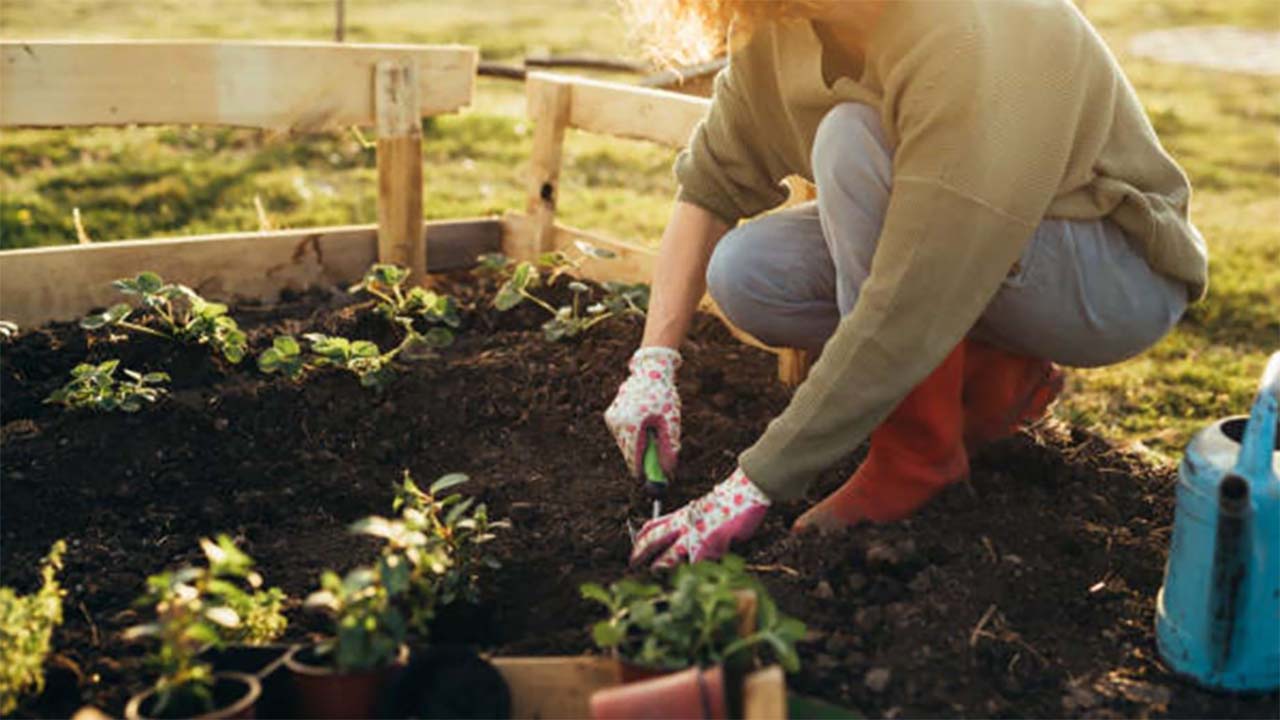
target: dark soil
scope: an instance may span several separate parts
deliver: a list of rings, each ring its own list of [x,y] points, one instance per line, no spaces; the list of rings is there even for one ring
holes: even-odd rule
[[[465,328],[438,361],[410,366],[379,396],[338,371],[319,373],[298,384],[213,360],[203,348],[177,348],[139,336],[115,340],[63,324],[25,333],[0,349],[0,440],[2,480],[0,582],[29,591],[39,559],[56,538],[68,538],[66,622],[56,633],[48,689],[22,714],[65,717],[87,702],[118,714],[130,693],[146,687],[140,648],[121,641],[119,631],[140,619],[130,605],[149,573],[196,558],[199,537],[228,531],[257,559],[266,581],[301,599],[326,566],[341,570],[370,559],[376,548],[347,534],[346,525],[367,513],[389,513],[392,485],[406,468],[423,482],[456,470],[473,477],[465,489],[515,524],[496,544],[505,567],[491,579],[481,606],[448,611],[437,624],[436,641],[474,643],[502,655],[588,652],[595,609],[577,597],[578,583],[622,576],[629,547],[624,520],[642,520],[649,506],[639,485],[629,480],[601,419],[640,335],[638,322],[610,321],[574,345],[544,343],[535,307],[500,316],[486,309],[476,285],[450,286],[463,302]],[[788,535],[802,503],[777,508],[758,537],[739,549],[756,567],[785,610],[807,622],[811,632],[793,688],[879,716],[1278,716],[1277,696],[1236,697],[1206,693],[1171,676],[1158,661],[1151,629],[1172,517],[1174,472],[1149,466],[1086,433],[1051,428],[1003,442],[976,458],[972,482],[952,488],[912,521],[825,537]],[[735,458],[788,402],[770,357],[736,343],[713,319],[703,317],[686,347],[681,382],[687,437],[669,507],[696,496],[733,469]],[[135,416],[72,413],[40,404],[77,362],[113,357],[138,370],[166,370],[174,376],[172,396]],[[285,298],[278,307],[236,307],[256,354],[278,333],[317,330],[395,342],[385,322],[337,291]],[[293,603],[289,638],[300,639],[324,626]],[[821,478],[812,497],[834,488],[855,465],[855,458]]]

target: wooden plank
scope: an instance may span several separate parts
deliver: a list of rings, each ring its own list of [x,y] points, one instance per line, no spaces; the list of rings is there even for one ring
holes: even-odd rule
[[[112,281],[145,270],[155,270],[165,278],[187,284],[210,297],[225,301],[240,298],[274,301],[281,290],[346,284],[358,278],[377,258],[377,229],[373,224],[217,235],[171,239],[138,240],[0,251],[0,317],[30,328],[51,321],[72,320],[117,301],[119,293],[109,286]],[[495,218],[425,223],[424,229],[430,246],[431,272],[472,266],[477,255],[501,249],[503,224]]]
[[[787,717],[785,676],[781,667],[774,665],[751,674],[744,680],[743,691],[743,720],[782,720]]]
[[[554,225],[563,152],[563,146],[571,99],[571,86],[557,79],[534,74],[526,81],[527,115],[534,124],[534,130],[526,192],[526,210],[529,221],[512,250],[512,256],[522,260],[531,260],[554,247]]]
[[[786,348],[778,351],[778,376],[780,381],[784,386],[792,388],[797,387],[806,379],[809,373],[811,364],[810,354],[804,350],[792,348]]]
[[[298,131],[374,124],[374,78],[371,69],[379,60],[416,60],[419,68],[420,115],[429,116],[456,110],[471,102],[478,52],[473,47],[307,42],[140,41],[0,41],[0,126],[48,127],[144,124],[212,124]]]
[[[567,83],[572,86],[572,99],[568,122],[570,127],[616,137],[649,141],[675,148],[684,148],[696,126],[706,114],[710,106],[709,100],[679,93],[616,83],[562,76],[548,73],[530,73],[528,78]]]
[[[618,665],[613,659],[591,656],[536,658],[490,658],[509,686],[512,698],[512,717],[518,720],[531,720],[539,718],[589,718],[589,699],[594,691],[621,683]]]
[[[421,123],[418,114],[418,71],[414,59],[378,61],[375,73],[375,107],[377,116],[378,226],[378,261],[409,268],[412,283],[428,282],[427,272],[426,242],[422,242],[423,186],[423,169]]]

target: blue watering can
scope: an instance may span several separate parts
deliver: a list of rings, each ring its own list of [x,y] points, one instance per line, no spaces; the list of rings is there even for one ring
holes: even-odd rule
[[[1251,415],[1224,419],[1199,432],[1189,444],[1179,470],[1176,513],[1164,583],[1157,600],[1156,633],[1160,654],[1173,670],[1211,688],[1235,691],[1269,691],[1280,687],[1280,433],[1277,428],[1280,400],[1280,352],[1270,356]]]

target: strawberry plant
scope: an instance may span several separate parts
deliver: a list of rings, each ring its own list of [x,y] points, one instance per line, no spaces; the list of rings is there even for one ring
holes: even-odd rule
[[[592,288],[576,279],[566,285],[572,294],[570,303],[557,307],[532,292],[540,287],[553,285],[563,275],[579,270],[583,262],[591,258],[605,260],[617,257],[610,251],[579,241],[574,244],[578,253],[571,255],[560,250],[543,254],[536,264],[528,261],[516,263],[498,253],[480,256],[478,272],[494,276],[503,281],[491,304],[503,313],[527,301],[539,307],[551,316],[542,326],[545,338],[552,342],[579,336],[600,323],[613,317],[632,315],[643,316],[647,310],[649,291],[648,285],[607,282],[601,286],[603,293],[599,300],[592,302]]]
[[[316,652],[321,656],[330,658],[334,668],[341,672],[359,672],[385,667],[393,662],[406,638],[409,626],[402,612],[392,600],[407,591],[411,570],[403,556],[393,554],[380,559],[377,568],[357,567],[342,577],[331,571],[324,572],[321,578],[321,588],[306,599],[306,607],[326,612],[332,616],[334,624],[333,637],[317,645]]]
[[[203,566],[191,566],[150,576],[147,580],[147,590],[136,604],[154,607],[156,621],[128,628],[125,639],[153,638],[159,645],[148,660],[159,675],[156,685],[157,699],[153,712],[159,717],[178,708],[199,708],[195,715],[213,708],[212,688],[214,681],[211,665],[199,659],[201,653],[229,642],[266,643],[281,635],[287,623],[279,611],[284,597],[279,589],[261,590],[262,579],[253,569],[253,560],[237,548],[225,534],[216,540],[202,539],[200,545],[206,561]]]
[[[607,588],[592,582],[580,587],[581,596],[606,606],[609,616],[592,627],[593,640],[600,648],[612,650],[631,661],[644,666],[674,670],[696,665],[705,666],[725,662],[747,662],[756,648],[767,648],[787,672],[794,672],[800,667],[795,645],[806,633],[803,623],[782,614],[760,583],[746,571],[743,559],[730,555],[717,562],[706,561],[680,566],[665,586],[625,578]],[[738,593],[751,592],[756,598],[756,628],[744,637],[739,629]]]
[[[437,605],[447,605],[459,599],[478,602],[478,581],[482,566],[495,570],[501,566],[495,557],[485,552],[483,546],[494,539],[493,529],[510,527],[507,521],[489,521],[487,507],[457,493],[442,495],[445,491],[468,481],[467,476],[460,474],[444,475],[423,492],[406,471],[402,482],[397,487],[392,509],[400,514],[390,519],[377,516],[366,517],[352,526],[353,531],[384,540],[383,561],[394,556],[404,561],[394,563],[394,569],[381,567],[385,582],[400,592],[397,596],[407,612],[410,629],[421,638],[427,637]],[[405,572],[404,584],[389,582]]]
[[[120,361],[112,359],[96,365],[84,363],[78,365],[71,370],[71,378],[66,384],[52,393],[43,401],[47,404],[59,404],[69,409],[89,409],[107,412],[117,410],[131,413],[139,411],[146,404],[157,402],[167,391],[161,384],[169,381],[169,376],[164,372],[140,373],[127,369],[122,370],[127,379],[121,379],[115,376]]]
[[[365,274],[360,282],[350,288],[350,292],[365,292],[377,299],[376,311],[392,321],[398,318],[422,318],[432,325],[444,325],[450,328],[457,328],[460,323],[456,302],[449,296],[439,294],[422,287],[415,287],[405,290],[404,285],[410,274],[410,270],[391,264],[374,264]]]
[[[247,338],[234,319],[228,316],[226,305],[206,300],[189,287],[181,284],[167,283],[155,272],[145,271],[135,277],[116,280],[112,285],[127,296],[136,297],[142,306],[138,309],[127,303],[119,303],[102,312],[85,317],[80,323],[81,327],[90,330],[114,327],[186,343],[206,344],[218,350],[230,363],[240,363],[247,350]]]
[[[310,370],[326,367],[338,367],[355,375],[363,386],[383,391],[395,376],[393,361],[401,357],[412,360],[419,360],[433,356],[434,350],[449,345],[454,337],[445,328],[432,328],[425,333],[417,333],[408,319],[398,318],[406,332],[404,339],[396,347],[384,352],[373,342],[309,332],[302,337],[310,343],[310,352],[305,354],[297,339],[291,336],[281,336],[274,339],[272,346],[259,355],[257,362],[259,369],[266,373],[280,373],[293,380],[299,380]]]
[[[21,596],[9,587],[0,587],[0,716],[9,716],[17,707],[22,696],[41,693],[44,687],[44,663],[50,649],[50,639],[53,631],[62,621],[62,598],[65,593],[57,581],[57,573],[62,567],[62,558],[66,549],[65,541],[56,541],[41,564],[42,587],[30,595]]]

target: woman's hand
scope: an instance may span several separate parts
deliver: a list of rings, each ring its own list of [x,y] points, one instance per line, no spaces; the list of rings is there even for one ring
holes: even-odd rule
[[[630,375],[621,385],[614,400],[604,414],[605,422],[617,442],[632,476],[639,477],[643,466],[647,430],[651,428],[656,431],[660,464],[668,476],[674,472],[680,447],[681,428],[680,421],[681,402],[675,385],[675,375],[682,361],[679,351],[665,347],[642,347],[634,353],[629,363]]]
[[[674,512],[647,522],[636,536],[630,561],[632,565],[644,564],[657,556],[651,565],[655,568],[671,567],[680,562],[718,558],[728,551],[731,542],[749,538],[759,526],[770,504],[770,500],[747,477],[740,468],[707,494]]]

